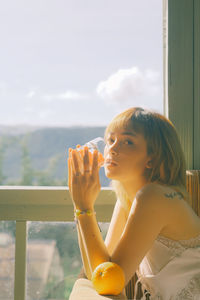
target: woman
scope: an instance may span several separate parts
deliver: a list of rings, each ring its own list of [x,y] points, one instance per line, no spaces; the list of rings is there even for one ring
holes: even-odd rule
[[[135,107],[124,111],[113,119],[106,129],[105,134],[105,140],[106,144],[104,153],[105,165],[105,175],[112,180],[112,184],[117,196],[117,200],[106,238],[104,242],[100,233],[94,210],[95,201],[100,190],[98,160],[98,152],[94,151],[92,167],[89,162],[88,149],[84,149],[83,171],[81,171],[76,150],[71,150],[68,162],[69,170],[69,187],[75,210],[79,209],[84,212],[77,219],[77,227],[79,239],[79,244],[86,276],[90,281],[92,272],[101,262],[110,261],[117,263],[125,273],[125,286],[136,272],[139,279],[136,285],[135,300],[138,282],[142,283],[143,299],[162,299],[166,300],[189,299],[200,299],[200,219],[187,203],[189,196],[185,188],[186,178],[185,160],[176,131],[172,123],[165,117],[157,113]],[[118,299],[125,299],[125,289]],[[84,211],[88,209],[92,211],[92,215],[87,215]],[[73,289],[70,300],[78,297],[73,298],[73,294],[77,287]]]

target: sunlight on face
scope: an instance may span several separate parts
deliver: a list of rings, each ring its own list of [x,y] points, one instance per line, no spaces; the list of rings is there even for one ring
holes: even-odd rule
[[[131,130],[120,129],[116,129],[115,131],[109,132],[105,140],[106,144],[104,153],[105,163],[105,172],[107,177],[113,179],[121,181],[128,180],[142,176],[146,167],[147,163],[150,159],[147,154],[147,147],[146,142],[143,135]]]

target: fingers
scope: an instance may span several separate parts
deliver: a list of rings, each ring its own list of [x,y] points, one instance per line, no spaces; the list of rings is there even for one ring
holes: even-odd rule
[[[87,175],[94,174],[98,173],[98,152],[96,149],[92,154],[89,150],[88,147],[84,147],[84,154],[83,161],[84,171],[84,175]]]
[[[78,161],[78,154],[76,150],[72,150],[72,178],[75,176],[79,176],[81,174]]]
[[[83,162],[83,171],[84,175],[89,175],[90,173],[90,168],[91,170],[90,165],[89,155],[89,151],[88,147],[84,147],[84,151]]]
[[[72,164],[71,160],[71,156],[72,148],[69,148],[68,153],[69,154],[68,161],[68,185],[70,193],[71,191],[71,180],[72,168],[71,164]]]
[[[70,193],[71,193],[71,175],[72,171],[71,162],[71,158],[68,158],[68,185]]]
[[[69,148],[68,152],[70,158],[71,156],[71,154],[73,149],[71,148]]]
[[[79,168],[78,160],[76,154],[77,156],[76,150],[74,150],[71,148],[69,148],[68,168],[68,184],[70,193],[72,193],[72,186],[73,182],[77,181],[78,176],[81,174]]]
[[[69,149],[68,153],[69,151],[68,166],[68,184],[70,193],[72,193],[72,180],[73,166],[72,157],[72,153],[73,149],[71,148],[69,148]]]
[[[98,151],[96,150],[94,150],[93,154],[92,169],[92,174],[96,175],[94,174],[98,173]]]
[[[96,149],[92,154],[89,150],[88,147],[84,147],[81,152],[81,154],[79,149],[76,150],[71,148],[69,148],[68,171],[68,182],[69,188],[70,190],[72,185],[72,181],[76,175],[76,177],[77,177],[81,175],[87,176],[88,175],[97,175],[98,171],[99,171],[98,162],[98,152]],[[80,147],[78,144],[76,148]],[[80,160],[82,156],[82,161],[80,162]],[[84,172],[81,172],[81,168],[82,170]],[[80,166],[80,163],[81,163],[82,166]]]

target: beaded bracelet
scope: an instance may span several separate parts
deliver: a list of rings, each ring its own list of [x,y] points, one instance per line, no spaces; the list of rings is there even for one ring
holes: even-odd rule
[[[90,216],[94,214],[96,215],[96,212],[88,209],[89,210],[85,210],[75,209],[74,212],[74,216],[76,220],[80,215],[85,214],[89,215]]]
[[[75,209],[74,212],[74,219],[77,225],[78,221],[78,217],[81,215],[86,214],[89,216],[96,215],[96,212],[91,210],[85,210]],[[98,225],[100,232],[102,232],[100,227],[99,224]]]

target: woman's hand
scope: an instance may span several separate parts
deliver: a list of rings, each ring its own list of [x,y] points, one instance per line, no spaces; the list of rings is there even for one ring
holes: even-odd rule
[[[96,199],[100,191],[99,171],[98,162],[98,151],[94,150],[92,157],[92,162],[89,158],[89,152],[88,147],[84,147],[83,155],[80,156],[77,150],[69,149],[68,168],[68,181],[69,189],[72,199],[75,208],[83,210],[89,209],[93,209]]]

